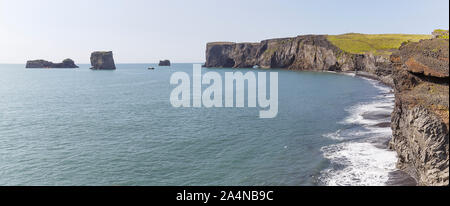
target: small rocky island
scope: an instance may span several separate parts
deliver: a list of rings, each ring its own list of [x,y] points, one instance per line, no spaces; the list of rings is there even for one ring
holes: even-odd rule
[[[33,60],[27,61],[26,66],[26,68],[78,68],[78,67],[74,62],[73,60],[68,58],[68,59],[63,60],[62,63],[54,63],[49,61],[43,60]]]
[[[112,51],[97,51],[92,53],[90,59],[92,67],[89,69],[96,70],[115,70],[116,68],[114,60]]]
[[[168,60],[160,60],[159,65],[160,66],[171,66],[171,62]]]

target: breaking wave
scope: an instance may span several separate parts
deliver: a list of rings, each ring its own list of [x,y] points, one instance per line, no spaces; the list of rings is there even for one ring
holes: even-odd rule
[[[374,80],[364,78],[379,90],[379,94],[372,101],[358,104],[351,107],[347,110],[350,115],[341,122],[344,128],[322,136],[339,141],[337,144],[326,146],[321,149],[325,158],[330,161],[330,167],[320,173],[319,181],[325,185],[386,185],[390,173],[396,170],[395,166],[397,160],[396,153],[387,149],[387,142],[391,139],[392,133],[390,126],[390,116],[394,106],[394,95],[389,87],[383,85]]]

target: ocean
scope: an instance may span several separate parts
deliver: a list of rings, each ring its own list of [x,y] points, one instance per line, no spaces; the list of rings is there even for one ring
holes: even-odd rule
[[[278,72],[279,90],[279,106],[278,117],[271,119],[258,118],[259,108],[173,108],[169,100],[171,91],[177,86],[170,84],[170,75],[177,71],[192,73],[192,64],[174,64],[170,67],[159,67],[155,64],[118,64],[116,71],[91,71],[88,65],[82,65],[77,69],[25,69],[23,65],[11,65],[1,64],[0,69],[0,185],[211,185],[251,186],[282,185],[386,185],[395,169],[396,153],[387,149],[387,143],[391,137],[391,130],[388,125],[394,104],[394,97],[390,89],[372,80],[341,74],[318,72],[303,72],[278,69],[260,71]],[[212,71],[221,73],[237,71],[246,72],[254,69],[202,68],[203,72]]]

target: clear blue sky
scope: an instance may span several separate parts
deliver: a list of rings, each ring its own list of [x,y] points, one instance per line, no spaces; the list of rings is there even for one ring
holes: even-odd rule
[[[24,63],[28,59],[43,59],[59,61],[67,57],[73,58],[78,63],[88,63],[91,50],[114,50],[116,62],[128,63],[156,62],[160,59],[170,59],[174,62],[204,62],[206,43],[212,41],[225,41],[252,42],[269,38],[293,36],[304,34],[338,34],[351,32],[368,33],[407,33],[428,34],[437,28],[449,29],[449,4],[447,0],[381,0],[373,1],[351,0],[159,0],[0,0],[0,63]]]

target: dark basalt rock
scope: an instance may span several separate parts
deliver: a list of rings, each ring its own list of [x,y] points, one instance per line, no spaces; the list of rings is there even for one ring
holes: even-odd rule
[[[114,60],[112,51],[97,51],[92,53],[90,58],[91,64],[92,65],[91,69],[96,70],[115,70],[116,68]]]
[[[391,56],[391,60],[394,66],[394,86],[396,99],[394,111],[392,115],[392,122],[393,138],[390,144],[391,148],[397,151],[399,158],[398,167],[409,173],[411,176],[415,177],[419,185],[424,185],[449,186],[449,180],[449,75],[449,41],[441,39],[434,39],[432,40],[425,40],[415,43],[409,43],[402,46],[399,51],[395,53]]]
[[[360,71],[369,73],[377,77],[383,82],[390,85],[392,84],[391,73],[391,67],[389,58],[381,56],[375,56],[371,54],[353,54],[347,53],[338,48],[328,41],[327,36],[323,35],[305,35],[291,38],[273,39],[265,40],[259,43],[243,43],[221,42],[207,43],[205,67],[252,68],[256,66],[263,68],[284,68],[294,70],[333,71]]]
[[[220,42],[208,43],[207,46],[205,67],[222,67],[245,68],[252,68],[257,65],[263,68],[284,68],[300,70],[315,70],[319,71],[340,70],[349,70],[354,68],[354,61],[352,55],[346,55],[328,41],[324,35],[308,35],[291,38],[275,39],[265,40],[259,43],[240,43]],[[352,65],[347,65],[349,63]]]
[[[159,62],[159,66],[171,66],[171,62],[168,60],[162,60]]]
[[[403,64],[405,65],[404,69],[411,73],[424,75],[424,76],[440,78],[449,78],[449,65],[448,63],[449,59],[448,40],[440,39],[434,39],[432,40],[422,40],[419,42],[414,42],[403,45],[398,52],[395,53],[391,58],[400,58],[397,63]]]
[[[78,68],[78,67],[74,62],[72,59],[66,59],[61,62],[63,63],[54,63],[49,61],[43,60],[33,60],[27,61],[26,66],[26,68]]]

